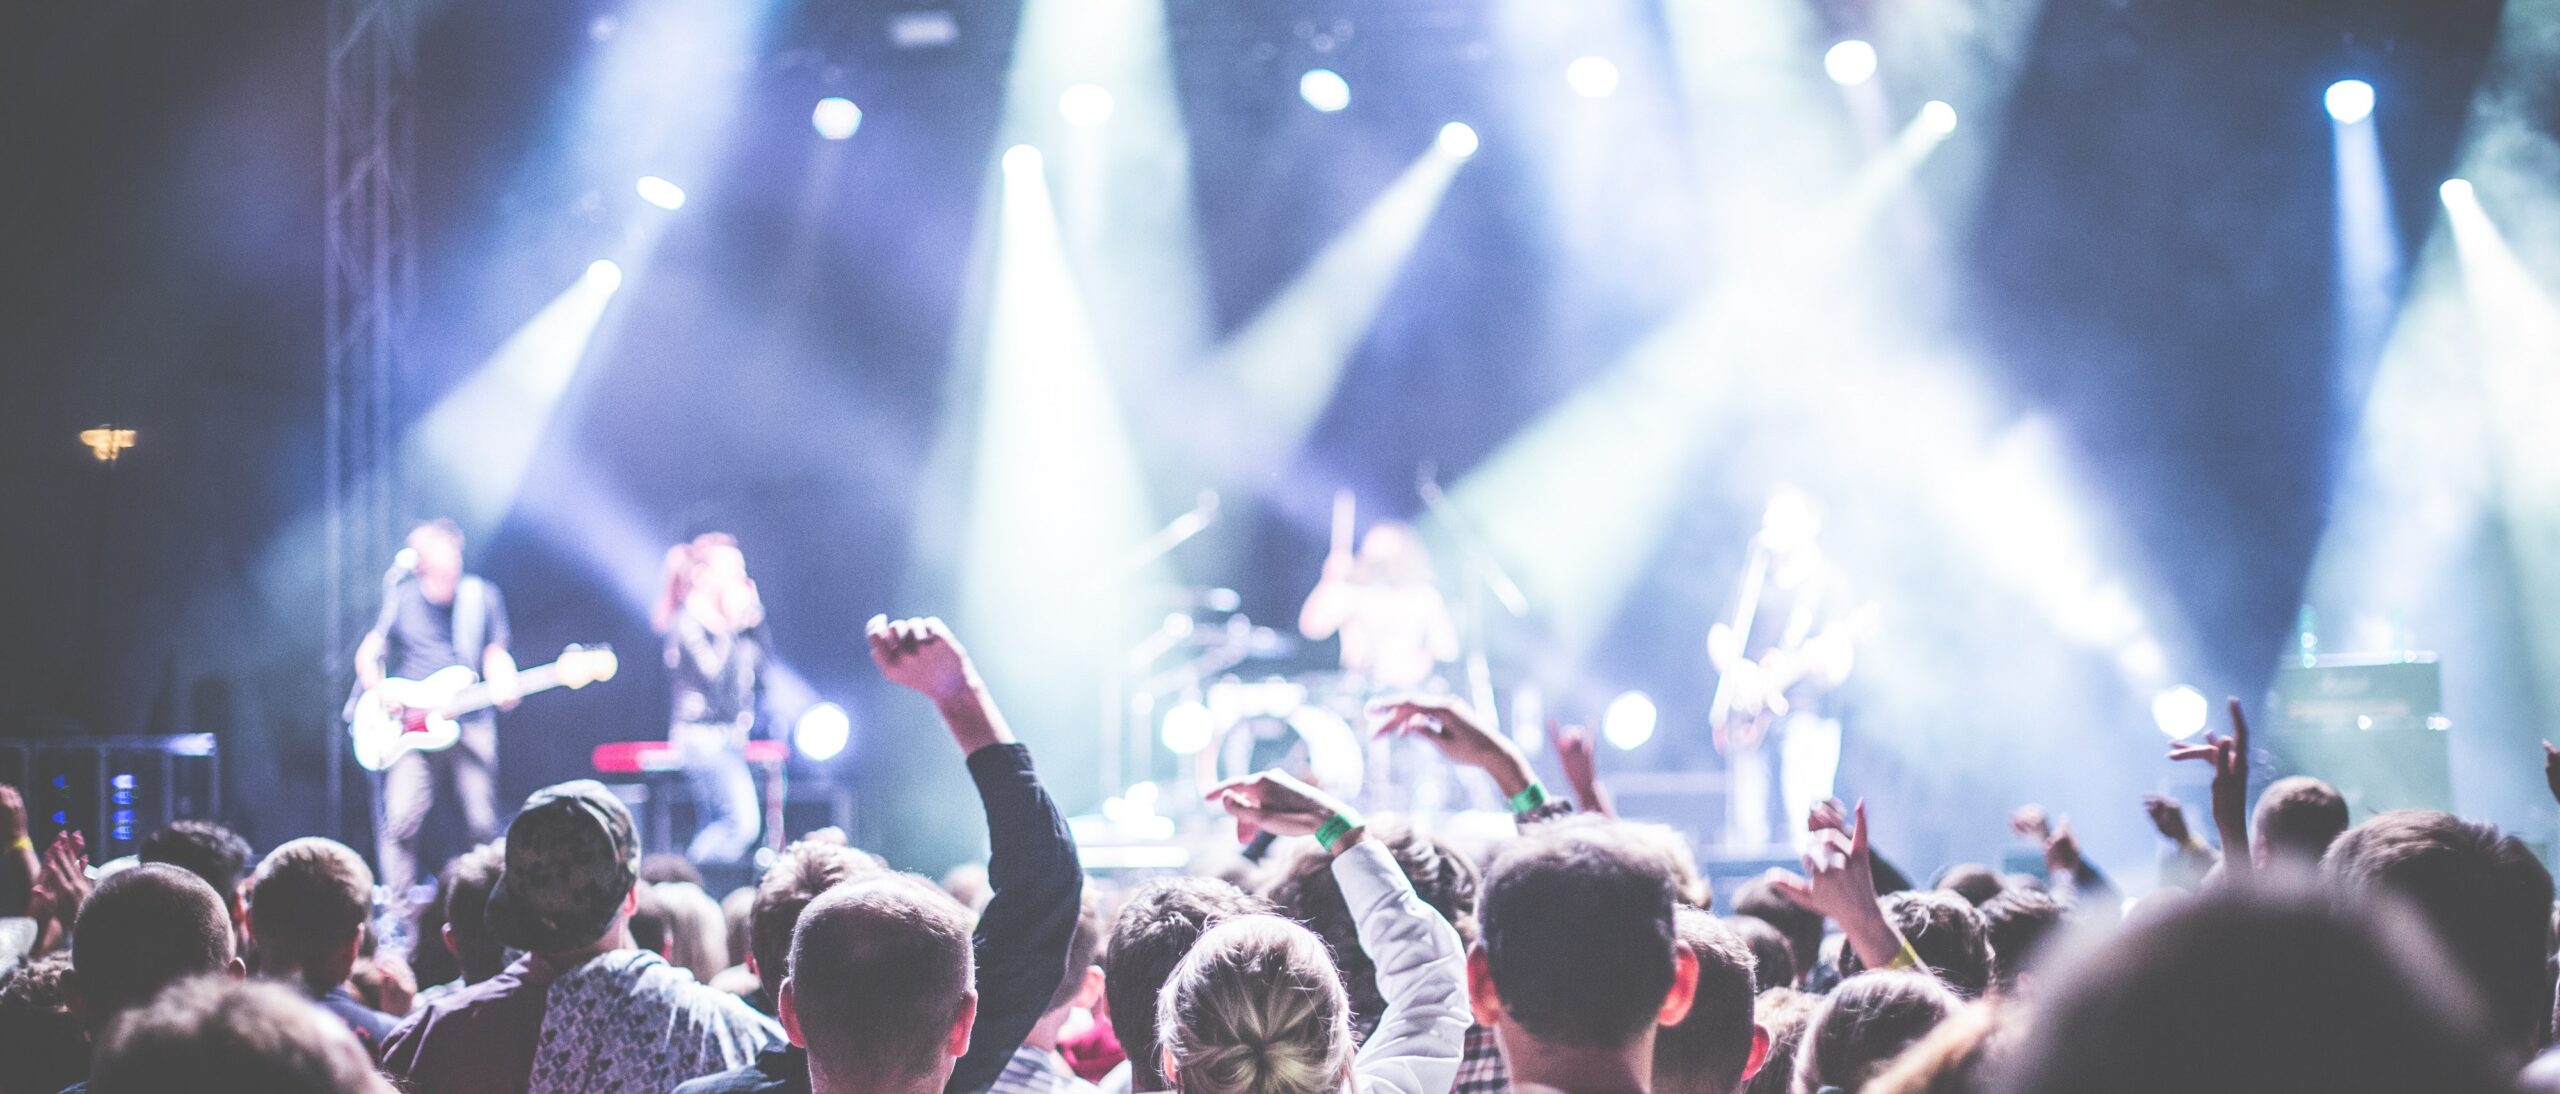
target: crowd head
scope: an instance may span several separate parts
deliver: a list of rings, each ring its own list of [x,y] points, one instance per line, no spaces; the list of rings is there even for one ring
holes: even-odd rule
[[[811,1077],[823,1090],[940,1090],[954,1062],[967,1050],[975,1007],[971,930],[967,911],[938,888],[909,876],[892,874],[830,889],[807,903],[794,930],[779,1005],[785,1030],[807,1050]]]
[[[2522,842],[2492,826],[2433,811],[2407,810],[2386,813],[2345,832],[2328,848],[2324,862],[2346,899],[2383,895],[2407,902],[2433,930],[2488,1005],[2488,1019],[2503,1048],[2520,1055],[2537,1050],[2549,1040],[2553,994],[2548,968],[2554,888],[2550,873]]]
[[[1310,930],[1277,915],[1231,916],[1205,932],[1178,964],[1160,993],[1156,1034],[1169,1084],[1182,1094],[1330,1094],[1349,1080],[1352,1045],[1349,1003],[1331,952]]]
[[[2060,963],[2007,1088],[2018,1094],[2051,1094],[2095,1090],[2173,1090],[2201,1094],[2313,1089],[2334,1094],[2423,1090],[2445,1094],[2502,1090],[2513,1071],[2487,1039],[2478,997],[2424,929],[2390,898],[2334,903],[2328,894],[2281,885],[2223,887],[2136,922],[2105,944]]]
[[[72,950],[75,1007],[95,1035],[125,1012],[148,1003],[163,988],[189,977],[212,974],[240,975],[244,968],[238,957],[226,902],[198,876],[174,866],[147,864],[123,870],[100,881],[79,912]]]
[[[1883,909],[1924,966],[1962,998],[1978,998],[1987,991],[1993,979],[1994,956],[1983,914],[1964,897],[1948,891],[1903,891],[1884,896]],[[1843,952],[1837,963],[1843,976],[1853,976],[1866,967],[1853,948]]]
[[[1478,915],[1481,940],[1470,959],[1471,990],[1479,1023],[1501,1029],[1508,1043],[1516,1037],[1572,1049],[1642,1047],[1649,1055],[1653,1028],[1678,1023],[1688,1010],[1698,975],[1697,959],[1679,940],[1675,923],[1676,869],[1654,846],[1611,823],[1580,823],[1578,818],[1545,826],[1503,846],[1487,869]]]
[[[263,971],[279,975],[298,975],[317,990],[326,991],[343,983],[354,968],[372,904],[373,877],[361,857],[343,844],[313,836],[284,843],[265,856],[250,883],[249,923]]]
[[[1683,906],[1674,914],[1678,937],[1697,961],[1697,981],[1689,1011],[1679,1022],[1661,1027],[1656,1033],[1652,1070],[1655,1090],[1664,1094],[1733,1094],[1757,1070],[1768,1049],[1768,1033],[1754,1021],[1754,1004],[1759,992],[1757,960],[1738,931],[1700,909]]]
[[[296,1094],[391,1094],[394,1088],[374,1070],[372,1059],[349,1031],[295,994],[278,987],[217,978],[198,978],[171,987],[146,1007],[121,1020],[104,1036],[87,1089],[95,1094],[174,1094],[181,1091],[219,1089]]]

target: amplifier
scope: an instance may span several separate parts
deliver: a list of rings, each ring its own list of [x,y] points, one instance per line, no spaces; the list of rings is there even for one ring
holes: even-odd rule
[[[64,829],[78,829],[86,839],[93,861],[102,862],[137,852],[139,840],[171,821],[184,818],[219,819],[221,812],[221,784],[216,737],[208,733],[157,736],[71,737],[0,741],[0,780],[19,785],[27,802],[32,837],[42,846]]]
[[[2381,657],[2332,656],[2319,658],[2309,665],[2289,664],[2278,671],[2270,706],[2275,715],[2262,736],[2276,775],[2306,774],[2338,786],[2357,820],[2385,810],[2408,808],[2451,810],[2453,802],[2447,740],[2452,724],[2442,713],[2440,668],[2433,654],[2406,654]]]

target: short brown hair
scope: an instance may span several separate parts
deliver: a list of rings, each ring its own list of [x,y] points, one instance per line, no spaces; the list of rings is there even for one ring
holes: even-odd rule
[[[2549,872],[2520,841],[2492,826],[2433,811],[2405,810],[2385,813],[2344,833],[2332,844],[2323,864],[2325,871],[2354,891],[2388,893],[2409,901],[2490,1004],[2490,1018],[2507,1048],[2530,1054],[2548,1040],[2552,994],[2546,966],[2554,882]]]
[[[2336,788],[2318,778],[2293,776],[2276,780],[2262,792],[2254,811],[2251,829],[2271,860],[2284,859],[2303,865],[2315,865],[2339,835],[2350,827],[2347,803]]]
[[[1652,1028],[1676,977],[1675,869],[1656,844],[1603,817],[1576,817],[1545,824],[1502,847],[1487,870],[1478,918],[1487,971],[1507,1013],[1530,1035],[1560,1044],[1594,1048],[1624,1047]]]
[[[1993,982],[1995,960],[1981,911],[1963,897],[1952,892],[1907,890],[1882,897],[1882,908],[1929,971],[1964,999],[1980,998]],[[1843,947],[1837,963],[1842,976],[1854,976],[1867,968],[1852,947]]]
[[[365,1050],[343,1024],[285,988],[218,977],[202,977],[173,986],[148,1005],[123,1017],[102,1041],[88,1089],[97,1094],[160,1094],[165,1091],[216,1088],[294,1094],[388,1094],[392,1087],[375,1072]]]
[[[1754,1039],[1754,1003],[1757,985],[1756,959],[1739,935],[1723,922],[1700,909],[1681,906],[1674,919],[1680,938],[1695,955],[1699,971],[1693,1006],[1679,1024],[1659,1028],[1654,1047],[1654,1090],[1669,1094],[1729,1094],[1740,1086]]]
[[[99,1027],[121,1010],[142,1005],[166,985],[187,977],[221,971],[236,958],[235,941],[227,905],[202,878],[177,866],[144,863],[102,879],[80,910],[73,938],[74,983],[92,1027]]]
[[[878,1085],[931,1072],[974,981],[971,930],[966,910],[932,884],[893,875],[832,887],[808,903],[793,933],[789,959],[789,994],[815,1071]]]
[[[373,878],[361,857],[345,845],[322,837],[307,837],[287,842],[267,855],[252,877],[250,893],[251,932],[262,948],[315,948],[341,945],[360,934],[370,914]]]
[[[768,996],[777,996],[787,973],[795,924],[812,900],[840,883],[880,870],[875,860],[860,851],[838,843],[803,840],[792,843],[765,872],[756,889],[748,918],[747,951],[753,955],[762,984]]]
[[[1806,1091],[1828,1085],[1856,1091],[1883,1071],[1894,1059],[1956,1011],[1962,1002],[1938,979],[1921,972],[1877,971],[1850,976],[1823,1001],[1811,1020],[1797,1053],[1797,1084]]]

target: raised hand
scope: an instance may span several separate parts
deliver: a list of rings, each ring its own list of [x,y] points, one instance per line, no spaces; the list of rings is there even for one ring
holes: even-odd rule
[[[2216,828],[2222,840],[2226,873],[2245,870],[2251,865],[2247,832],[2248,792],[2247,784],[2251,754],[2249,744],[2250,730],[2240,701],[2236,697],[2226,700],[2233,731],[2230,737],[2209,735],[2203,744],[2173,745],[2168,758],[2179,761],[2192,760],[2206,762],[2212,769],[2211,797]]]
[[[1884,968],[1895,964],[1905,946],[1901,935],[1883,915],[1875,886],[1867,820],[1863,801],[1850,810],[1844,822],[1836,801],[1827,801],[1813,810],[1807,824],[1816,836],[1803,858],[1804,881],[1772,876],[1771,885],[1782,897],[1837,922],[1862,961],[1870,968]]]
[[[960,697],[972,687],[975,673],[964,649],[939,617],[890,621],[886,615],[874,615],[865,629],[872,657],[885,677],[940,704]]]
[[[892,622],[884,615],[874,615],[865,629],[872,656],[885,677],[930,699],[965,755],[991,745],[1011,743],[1014,739],[1007,724],[993,704],[964,648],[939,618],[904,619]]]
[[[2560,747],[2555,747],[2550,741],[2543,741],[2546,782],[2555,800],[2560,802]]]
[[[1337,814],[1349,819],[1350,809],[1338,799],[1311,785],[1274,769],[1225,781],[1205,792],[1204,799],[1222,807],[1237,819],[1239,840],[1250,840],[1258,830],[1281,836],[1311,835]],[[1334,849],[1339,850],[1357,838],[1361,827],[1356,825],[1351,835],[1335,840]]]
[[[1454,763],[1486,771],[1506,796],[1519,793],[1534,781],[1524,756],[1512,742],[1484,728],[1464,701],[1451,696],[1430,696],[1404,699],[1371,705],[1369,715],[1383,720],[1374,733],[1378,736],[1401,734],[1423,737]]]
[[[2033,802],[2017,808],[2009,819],[2010,830],[2016,835],[2041,847],[2049,841],[2052,835],[2052,826],[2050,818],[2042,806]]]
[[[92,888],[86,869],[85,837],[75,830],[64,830],[46,849],[41,867],[32,883],[27,913],[39,923],[38,951],[46,950],[66,940]]]
[[[2145,794],[2142,799],[2143,808],[2155,828],[2163,838],[2182,846],[2192,843],[2193,835],[2181,804],[2175,799],[2159,794]]]
[[[1549,737],[1554,743],[1562,767],[1578,803],[1584,810],[1608,816],[1616,816],[1614,804],[1597,777],[1594,741],[1587,730],[1580,726],[1561,726],[1552,719],[1549,723]]]

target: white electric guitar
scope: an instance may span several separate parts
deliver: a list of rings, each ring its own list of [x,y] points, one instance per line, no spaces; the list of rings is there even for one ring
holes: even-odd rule
[[[498,704],[492,689],[467,666],[450,666],[422,680],[391,678],[364,692],[354,702],[349,727],[355,758],[367,771],[382,771],[406,753],[442,751],[458,741],[460,718]],[[517,676],[517,695],[530,695],[560,687],[576,689],[615,677],[619,664],[610,646],[566,646],[554,663],[520,671]]]

